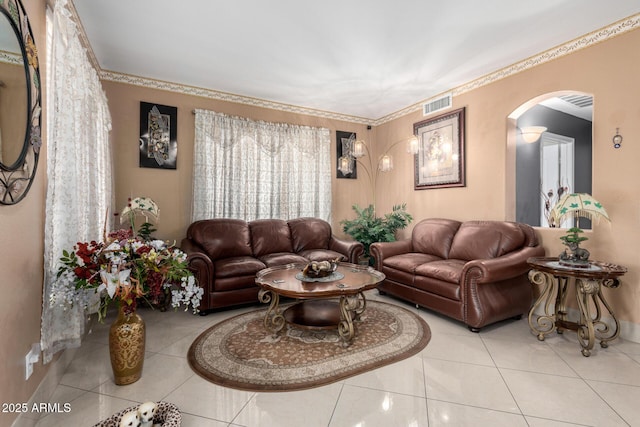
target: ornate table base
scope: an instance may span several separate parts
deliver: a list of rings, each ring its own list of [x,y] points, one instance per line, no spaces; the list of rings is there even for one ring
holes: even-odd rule
[[[343,295],[336,299],[325,299],[303,300],[293,305],[282,312],[279,305],[280,296],[271,290],[261,290],[258,297],[261,302],[270,304],[264,317],[264,326],[276,337],[287,323],[303,328],[316,329],[337,329],[345,347],[352,342],[356,332],[354,322],[360,321],[360,317],[366,308],[366,299],[362,291],[354,296]]]
[[[609,342],[617,338],[619,334],[620,325],[611,307],[602,293],[602,287],[616,288],[621,284],[616,276],[623,275],[626,269],[611,264],[593,263],[593,268],[588,270],[560,267],[549,258],[540,258],[527,261],[533,268],[529,273],[529,278],[532,284],[541,286],[541,293],[531,309],[528,318],[530,328],[541,342],[547,335],[555,330],[559,334],[566,330],[576,330],[583,356],[589,357],[597,339],[600,343],[601,347],[606,348]],[[579,320],[575,322],[567,320],[567,298],[569,286],[574,286],[579,314]],[[604,308],[612,320],[612,326],[601,320]],[[540,315],[535,314],[540,308],[544,313]]]

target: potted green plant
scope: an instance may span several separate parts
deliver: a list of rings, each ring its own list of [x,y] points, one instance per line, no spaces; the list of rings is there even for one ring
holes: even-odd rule
[[[397,240],[395,234],[397,230],[406,228],[413,219],[411,215],[406,211],[406,204],[394,205],[391,212],[381,217],[377,216],[373,204],[363,209],[357,205],[353,205],[353,209],[357,215],[355,219],[349,220],[342,220],[341,223],[343,232],[350,236],[355,240],[362,243],[364,247],[364,253],[362,263],[371,264],[370,245],[375,242],[389,242]]]

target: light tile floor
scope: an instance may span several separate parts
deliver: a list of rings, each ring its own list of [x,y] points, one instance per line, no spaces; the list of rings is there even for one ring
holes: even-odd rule
[[[529,331],[527,320],[508,321],[485,328],[478,334],[470,332],[464,325],[423,309],[382,296],[373,291],[367,298],[399,304],[423,317],[431,327],[432,339],[421,353],[403,361],[326,386],[304,391],[276,393],[257,393],[224,388],[208,382],[191,371],[186,359],[187,350],[198,334],[217,322],[258,307],[248,307],[214,313],[203,317],[180,311],[163,313],[142,308],[141,312],[147,326],[147,350],[143,378],[129,386],[114,386],[110,370],[107,342],[109,319],[103,324],[93,325],[93,329],[65,373],[51,401],[71,404],[71,412],[66,414],[49,414],[40,419],[36,426],[89,426],[126,407],[150,400],[164,400],[176,404],[182,410],[184,427],[260,426],[297,427],[327,426],[380,427],[399,426],[505,426],[560,427],[575,426],[640,426],[640,344],[617,339],[605,350],[597,345],[589,359],[581,355],[575,333],[552,334],[542,343]]]

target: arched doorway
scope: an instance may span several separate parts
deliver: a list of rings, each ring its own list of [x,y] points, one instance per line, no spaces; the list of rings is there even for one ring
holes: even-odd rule
[[[561,91],[542,95],[526,102],[516,109],[508,118],[509,135],[508,140],[509,161],[513,165],[507,169],[509,182],[507,186],[512,192],[510,218],[534,226],[548,226],[546,220],[549,210],[564,192],[591,193],[592,181],[592,135],[593,99],[591,94],[572,91]],[[534,135],[528,134],[528,130],[533,127],[538,127],[539,134]],[[590,224],[581,223],[581,228],[591,228]]]

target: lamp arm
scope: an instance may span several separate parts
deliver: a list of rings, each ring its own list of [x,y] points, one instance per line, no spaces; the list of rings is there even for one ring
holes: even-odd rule
[[[393,148],[401,143],[407,142],[411,138],[407,138],[405,139],[404,139],[397,141],[389,146],[378,159],[379,160],[390,152]]]
[[[367,174],[368,177],[370,182],[372,198],[373,202],[374,210],[375,208],[375,186],[377,177],[377,173],[375,177],[374,177],[370,171],[372,168],[371,156],[368,155],[368,148],[367,151],[367,155],[369,162],[369,167],[359,158],[356,159],[356,163],[359,163]]]

